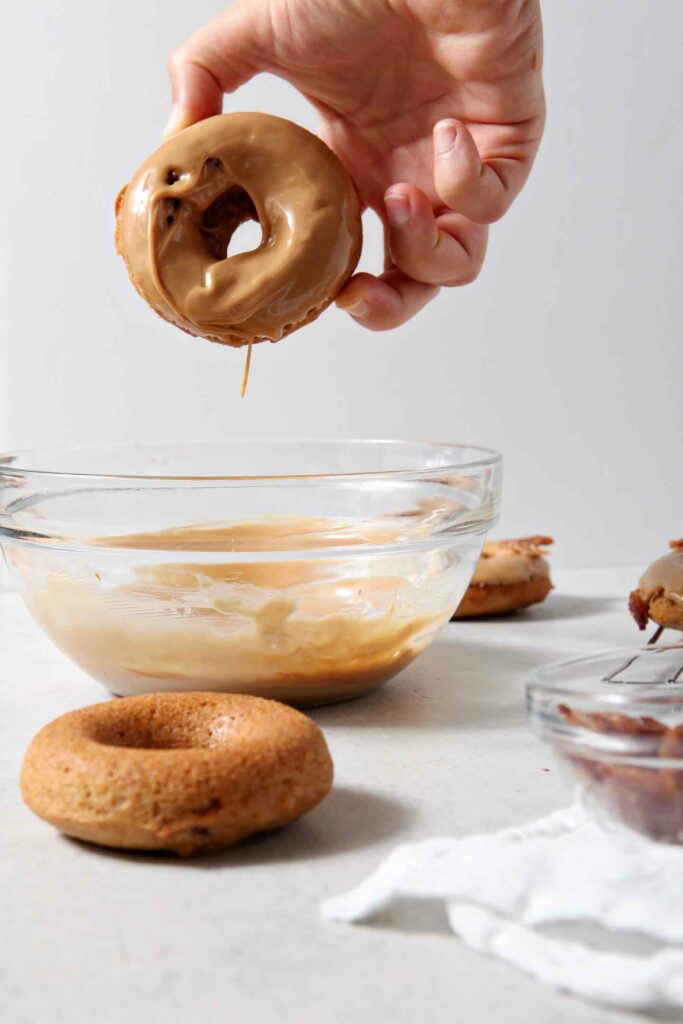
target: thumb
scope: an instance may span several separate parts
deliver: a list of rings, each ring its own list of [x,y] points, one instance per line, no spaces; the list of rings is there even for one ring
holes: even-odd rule
[[[192,35],[170,55],[168,65],[171,82],[173,104],[171,117],[164,133],[167,137],[198,121],[221,112],[223,94],[232,91],[263,69],[261,39],[252,5],[238,3],[221,16],[209,22]]]

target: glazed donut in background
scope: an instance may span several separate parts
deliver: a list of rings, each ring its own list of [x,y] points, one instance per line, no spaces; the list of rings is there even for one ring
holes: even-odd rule
[[[670,553],[656,560],[647,568],[640,580],[638,586],[629,596],[629,609],[640,629],[644,631],[649,620],[665,628],[683,630],[683,539],[670,541]]]
[[[169,850],[183,856],[230,845],[254,833],[277,828],[296,819],[319,803],[332,787],[333,767],[323,734],[311,720],[295,709],[269,700],[238,695],[194,692],[154,694],[120,699],[93,705],[64,715],[45,726],[32,741],[25,757],[21,778],[22,795],[29,808],[65,834],[108,847],[145,850]]]
[[[453,618],[466,618],[502,614],[543,601],[552,589],[549,564],[544,557],[547,547],[553,543],[553,539],[544,535],[510,540],[486,541],[469,586]]]
[[[316,318],[337,296],[357,265],[362,241],[360,206],[352,181],[337,157],[319,138],[290,121],[258,113],[233,113],[207,118],[170,138],[143,164],[117,198],[117,248],[125,261],[132,283],[158,315],[191,334],[233,346],[281,338]],[[234,230],[247,219],[261,223],[262,240],[257,249],[230,257],[229,246]]]

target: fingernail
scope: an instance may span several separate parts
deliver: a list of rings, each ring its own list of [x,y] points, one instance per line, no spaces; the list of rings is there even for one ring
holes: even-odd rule
[[[179,110],[178,106],[175,102],[172,107],[170,118],[163,133],[163,139],[171,135],[177,130],[177,126],[179,122]]]
[[[355,318],[363,319],[369,314],[370,310],[369,304],[366,301],[362,300],[349,307],[345,307],[345,311]]]
[[[390,224],[394,227],[401,227],[406,224],[410,216],[410,202],[407,196],[402,193],[393,193],[389,192],[385,197],[385,202],[387,210],[387,214]]]
[[[451,121],[441,121],[436,124],[435,129],[435,147],[437,155],[444,155],[450,152],[455,143],[457,135],[457,128]]]

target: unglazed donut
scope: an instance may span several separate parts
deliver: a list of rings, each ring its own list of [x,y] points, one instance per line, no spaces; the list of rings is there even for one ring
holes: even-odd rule
[[[629,609],[641,630],[645,629],[649,619],[665,628],[683,630],[683,538],[670,542],[671,553],[654,561],[647,569],[641,578],[637,588],[629,595]]]
[[[543,601],[552,588],[549,565],[543,556],[548,545],[553,543],[552,538],[545,536],[535,536],[511,540],[485,541],[471,582],[453,618],[464,618],[504,614]]]
[[[233,113],[207,118],[170,138],[143,164],[117,198],[117,246],[137,290],[160,316],[191,334],[234,346],[267,340],[276,341],[314,319],[336,298],[358,263],[362,238],[359,202],[352,181],[336,156],[319,138],[289,121],[258,113]],[[257,249],[230,257],[229,242],[238,225],[249,219],[260,222],[263,240]]]
[[[294,709],[269,700],[247,696],[196,692],[153,694],[101,703],[65,714],[44,727],[33,740],[25,756],[21,778],[22,797],[33,812],[68,835],[109,847],[146,850],[169,850],[183,856],[232,844],[252,834],[283,826],[310,810],[327,794],[332,784],[333,766],[322,732],[310,719]]]

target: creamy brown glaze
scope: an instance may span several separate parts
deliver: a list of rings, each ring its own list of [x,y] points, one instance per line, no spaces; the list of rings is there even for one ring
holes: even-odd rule
[[[683,603],[683,547],[677,547],[669,554],[653,562],[647,569],[640,580],[638,589],[646,600],[658,591],[665,591],[670,597]]]
[[[376,688],[414,659],[428,644],[452,612],[452,583],[446,584],[438,565],[431,570],[428,552],[403,576],[401,558],[371,562],[354,554],[353,548],[373,541],[379,545],[396,540],[400,530],[367,524],[360,530],[333,520],[284,517],[245,523],[198,525],[89,541],[91,546],[139,553],[122,580],[118,569],[110,581],[90,564],[63,562],[57,570],[46,562],[43,552],[15,550],[11,557],[21,577],[23,597],[39,623],[65,653],[116,693],[128,695],[152,691],[198,689],[240,692],[305,705],[348,699]],[[314,557],[323,536],[336,548],[349,548],[349,557]],[[239,561],[239,553],[274,552],[274,557]],[[183,561],[163,561],[163,551],[189,554]],[[301,558],[277,559],[277,551],[301,551]],[[470,566],[464,562],[456,572],[463,585]]]
[[[550,567],[548,562],[540,556],[535,556],[503,553],[494,557],[480,559],[475,569],[472,580],[472,585],[502,585],[512,583],[517,583],[544,578],[550,578]]]
[[[339,160],[319,138],[291,122],[259,113],[236,113],[211,117],[171,137],[143,164],[117,199],[117,245],[137,290],[161,317],[194,335],[234,346],[265,340],[277,340],[316,317],[335,298],[354,269],[361,250],[360,206],[353,184]],[[248,219],[260,222],[263,240],[256,250],[229,256],[229,244],[236,227]]]
[[[550,566],[543,556],[547,551],[547,547],[553,543],[553,539],[544,535],[511,540],[488,540],[484,542],[481,554],[472,578],[471,585],[502,585],[523,582],[550,577]]]

